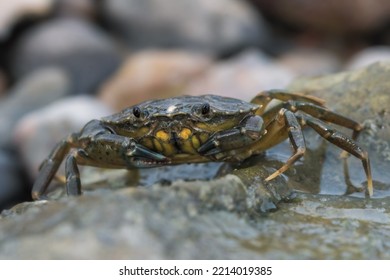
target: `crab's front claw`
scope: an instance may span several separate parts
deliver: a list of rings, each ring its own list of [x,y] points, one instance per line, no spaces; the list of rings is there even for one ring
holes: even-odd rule
[[[141,168],[154,167],[169,163],[169,158],[168,158],[162,154],[150,150],[144,146],[133,141],[127,146],[127,147],[124,153],[126,160],[128,168]]]
[[[167,159],[168,158],[161,154],[148,149],[142,145],[139,144],[135,142],[131,142],[130,145],[129,149],[127,150],[126,155],[130,157],[136,157],[143,158],[156,161],[166,161]]]
[[[227,151],[240,148],[250,144],[257,140],[262,136],[264,132],[263,125],[263,119],[259,116],[251,116],[244,121],[243,125],[238,127],[227,130],[221,131],[216,133],[201,146],[199,147],[198,152],[205,156],[211,156]]]

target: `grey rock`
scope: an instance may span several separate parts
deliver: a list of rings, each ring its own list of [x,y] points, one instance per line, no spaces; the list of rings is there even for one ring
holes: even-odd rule
[[[46,68],[35,72],[27,76],[8,91],[6,99],[5,97],[0,104],[0,146],[2,147],[8,145],[12,142],[12,137],[15,126],[19,119],[27,113],[44,106],[65,96],[69,93],[70,87],[70,82],[68,77],[65,72],[57,68]]]
[[[113,29],[124,36],[131,48],[160,47],[182,47],[193,48],[215,54],[227,52],[250,45],[257,45],[266,41],[266,31],[261,19],[245,2],[233,0],[202,1],[180,0],[163,1],[151,0],[104,0],[102,8],[102,12],[110,25]]]
[[[0,259],[7,259],[386,259],[390,258],[389,201],[381,199],[370,200],[348,197],[341,197],[301,194],[294,200],[289,203],[280,204],[279,210],[265,215],[248,212],[251,208],[246,187],[236,176],[229,175],[220,179],[209,182],[198,181],[189,183],[179,181],[168,187],[157,185],[147,189],[128,188],[111,192],[93,192],[77,198],[68,198],[55,201],[44,201],[24,203],[2,212],[0,223],[2,230],[0,234]]]
[[[184,91],[186,94],[195,95],[200,95],[209,93],[241,99],[249,102],[256,94],[263,90],[275,88],[282,88],[288,85],[298,75],[280,63],[275,63],[272,59],[262,52],[255,49],[248,49],[242,53],[229,59],[217,63],[191,82]]]
[[[121,57],[115,45],[108,36],[96,27],[85,21],[75,18],[69,18],[64,17],[50,20],[33,27],[24,33],[13,48],[13,52],[11,62],[11,70],[13,75],[18,78],[38,69],[47,66],[58,66],[66,70],[70,76],[72,81],[72,93],[89,93],[96,89],[102,81],[116,69],[120,62]]]

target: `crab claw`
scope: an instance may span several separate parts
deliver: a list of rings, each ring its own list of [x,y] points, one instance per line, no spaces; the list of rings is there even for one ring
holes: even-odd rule
[[[134,157],[138,157],[147,159],[155,161],[163,161],[167,160],[167,157],[159,153],[157,153],[148,149],[145,147],[134,142],[133,141],[130,145],[130,149],[126,154],[127,156]]]

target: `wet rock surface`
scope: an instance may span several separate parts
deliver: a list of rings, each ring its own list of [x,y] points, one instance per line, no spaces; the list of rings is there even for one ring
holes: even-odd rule
[[[282,203],[277,211],[263,215],[256,211],[252,211],[255,204],[248,196],[246,186],[235,176],[229,175],[220,179],[207,183],[200,181],[188,183],[177,181],[170,187],[157,185],[146,189],[127,188],[113,192],[105,191],[90,193],[78,198],[67,198],[56,201],[25,203],[3,212],[0,221],[2,228],[0,235],[0,258],[25,259],[190,259],[373,259],[389,258],[390,241],[389,226],[390,220],[389,201],[381,199],[367,200],[350,197],[340,197],[300,194],[289,203]]]

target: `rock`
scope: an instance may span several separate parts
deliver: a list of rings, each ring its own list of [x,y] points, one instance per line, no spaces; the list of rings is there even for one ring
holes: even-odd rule
[[[367,48],[359,52],[352,57],[349,61],[345,67],[348,70],[354,70],[362,68],[370,65],[376,62],[381,62],[390,61],[390,47],[386,46],[377,46],[373,47]]]
[[[11,1],[0,1],[0,41],[6,39],[9,35],[12,29],[13,25],[21,19],[25,17],[38,17],[46,15],[50,12],[52,7],[54,3],[54,0],[15,0]]]
[[[190,81],[198,76],[211,66],[211,58],[207,56],[195,53],[182,51],[143,51],[129,57],[115,75],[104,84],[100,91],[99,95],[103,102],[118,111],[124,108],[141,102],[146,100],[173,96],[182,94],[183,89]]]
[[[385,26],[387,24],[390,12],[390,2],[386,0],[348,0],[340,1],[334,0],[325,2],[320,0],[297,0],[293,1],[287,0],[281,1],[251,0],[251,2],[258,6],[262,13],[275,18],[279,21],[287,24],[307,30],[317,31],[336,34],[344,34],[362,32],[368,32],[373,31]]]
[[[390,195],[390,152],[390,124],[389,111],[390,97],[388,93],[390,89],[390,62],[382,62],[373,64],[362,69],[314,78],[304,78],[295,80],[289,87],[290,90],[314,95],[326,100],[328,107],[337,112],[364,124],[364,129],[358,139],[358,143],[369,152],[374,180],[375,196],[385,197]],[[339,158],[339,151],[332,147],[322,152],[320,164],[317,156],[317,166],[320,166],[318,171],[321,177],[321,193],[337,193],[346,191],[340,189],[340,185],[346,188],[352,183],[358,186],[365,182],[365,176],[360,161],[353,158],[349,158],[349,170],[352,182],[347,180],[344,174],[342,162]],[[316,141],[313,137],[306,137],[309,142]]]
[[[90,19],[94,18],[97,14],[97,5],[96,0],[57,0],[56,3],[56,12],[62,15],[67,15],[76,16],[88,19]]]
[[[390,259],[389,199],[364,200],[356,198],[301,194],[292,202],[280,204],[280,210],[268,214],[258,215],[248,213],[249,204],[245,185],[235,176],[230,175],[217,180],[209,182],[198,181],[189,183],[178,182],[169,187],[156,185],[148,189],[134,189],[130,188],[109,192],[96,192],[76,198],[69,198],[56,201],[41,201],[20,204],[9,210],[3,211],[0,220],[0,259],[192,259]]]
[[[61,69],[53,68],[44,68],[26,77],[9,90],[6,98],[4,98],[0,104],[0,148],[10,144],[11,144],[13,131],[18,120],[24,115],[31,111],[35,110],[59,99],[67,95],[70,89],[70,82],[68,76]]]
[[[163,2],[155,0],[105,0],[102,4],[102,12],[110,26],[115,32],[120,34],[126,39],[129,46],[133,49],[142,49],[150,47],[161,47],[190,48],[214,54],[219,54],[234,51],[243,47],[256,45],[266,41],[266,32],[261,19],[245,2],[234,0],[201,1],[181,0]]]
[[[30,199],[30,192],[28,186],[28,180],[18,156],[15,152],[10,150],[0,149],[0,211],[3,209],[8,208],[16,204]]]
[[[89,93],[94,91],[104,79],[108,76],[116,69],[120,62],[121,57],[115,45],[101,30],[87,22],[80,19],[66,17],[53,19],[33,27],[24,33],[14,46],[12,58],[10,63],[12,73],[17,79],[31,72],[46,66],[57,66],[66,70],[72,79],[72,93]]]
[[[48,106],[37,111],[32,112],[21,119],[15,128],[14,139],[26,167],[32,179],[36,177],[40,164],[49,154],[56,144],[70,133],[79,131],[88,121],[113,113],[109,109],[98,101],[90,97],[84,96],[80,96],[58,101]]]
[[[295,76],[293,72],[282,66],[272,62],[272,60],[262,53],[256,50],[249,50],[229,60],[220,62],[211,68],[198,78],[193,80],[184,91],[186,94],[195,95],[199,95],[209,93],[231,97],[249,101],[258,93],[263,90],[275,88],[282,88],[288,85]]]
[[[311,48],[298,48],[289,51],[283,54],[276,59],[276,62],[281,64],[283,66],[292,71],[299,76],[314,76],[326,74],[333,73],[340,69],[340,63],[339,59],[335,55],[335,54],[324,50]]]

